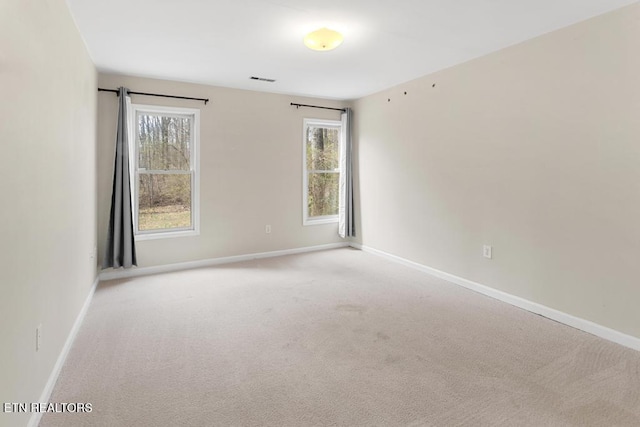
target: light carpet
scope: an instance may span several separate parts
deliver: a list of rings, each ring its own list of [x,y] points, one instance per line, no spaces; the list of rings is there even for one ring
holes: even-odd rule
[[[640,425],[640,353],[508,305],[374,255],[347,248],[101,283],[50,399],[54,402],[92,402],[93,412],[82,414],[45,414],[40,426],[559,426],[567,425],[584,426]]]

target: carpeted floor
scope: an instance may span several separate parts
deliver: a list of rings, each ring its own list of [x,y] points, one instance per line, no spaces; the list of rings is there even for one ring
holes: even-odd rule
[[[640,425],[640,353],[609,342],[437,279],[429,275],[353,249],[340,249],[104,283],[100,285],[52,395],[51,402],[92,402],[91,414],[45,414],[40,426],[373,426],[547,426],[566,425],[585,426]]]

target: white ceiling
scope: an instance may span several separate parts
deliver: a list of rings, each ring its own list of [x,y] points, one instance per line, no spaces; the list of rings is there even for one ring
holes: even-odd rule
[[[94,61],[100,71],[263,91],[341,99],[354,99],[445,68],[632,3],[636,0],[267,0],[66,0]],[[313,52],[302,44],[305,33],[326,26],[344,33],[345,42],[332,52]],[[250,75],[277,79],[275,83],[252,81]]]

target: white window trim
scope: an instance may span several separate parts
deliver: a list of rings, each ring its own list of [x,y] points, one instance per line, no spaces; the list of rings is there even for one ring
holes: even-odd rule
[[[308,212],[308,179],[309,173],[341,173],[340,168],[332,170],[307,170],[306,164],[307,152],[307,129],[309,125],[314,126],[335,128],[342,131],[342,122],[338,120],[305,119],[303,121],[303,130],[302,141],[303,145],[302,156],[303,178],[302,198],[303,226],[319,225],[335,223],[339,223],[339,215],[329,215],[325,216],[309,217]],[[338,144],[342,145],[343,141],[341,139]]]
[[[134,237],[136,241],[159,239],[167,238],[196,236],[200,234],[200,158],[199,154],[200,146],[200,110],[191,108],[171,107],[137,104],[131,104],[129,97],[127,100],[128,106],[129,159],[130,173],[132,210],[134,223]],[[138,111],[148,113],[157,113],[165,115],[193,115],[191,158],[191,183],[192,187],[191,210],[192,228],[150,230],[144,231],[138,231],[138,207],[137,198],[139,181],[137,167],[138,163],[137,148],[136,116]],[[189,172],[175,171],[144,171],[147,172],[173,174],[185,174]]]

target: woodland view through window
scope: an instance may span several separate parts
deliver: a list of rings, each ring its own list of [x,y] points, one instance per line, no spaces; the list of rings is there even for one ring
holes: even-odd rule
[[[139,106],[135,104],[132,109],[133,127],[133,156],[134,165],[133,190],[134,220],[136,233],[139,237],[147,235],[175,235],[175,231],[190,234],[197,232],[197,175],[196,158],[198,138],[198,111],[189,109]]]
[[[304,168],[303,221],[304,225],[334,222],[338,221],[339,197],[340,155],[341,121],[316,120],[306,119],[304,123]]]

